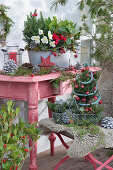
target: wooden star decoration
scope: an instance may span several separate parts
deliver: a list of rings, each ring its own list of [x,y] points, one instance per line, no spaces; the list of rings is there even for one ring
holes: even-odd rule
[[[42,63],[38,65],[42,66],[40,67],[45,67],[49,68],[53,66],[54,65],[56,64],[50,61],[50,54],[46,59],[41,56],[41,59]]]

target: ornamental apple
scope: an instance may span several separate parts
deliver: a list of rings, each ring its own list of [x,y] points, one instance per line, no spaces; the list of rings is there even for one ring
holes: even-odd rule
[[[82,98],[82,101],[85,102],[86,102],[86,98]]]
[[[78,85],[76,83],[75,88],[78,88]]]

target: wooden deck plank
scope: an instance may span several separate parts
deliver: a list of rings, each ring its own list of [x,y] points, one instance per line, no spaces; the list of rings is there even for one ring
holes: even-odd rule
[[[55,155],[53,156],[50,155],[50,150],[48,150],[38,154],[37,157],[38,170],[54,170],[54,168],[61,159],[66,156],[67,152],[65,148],[61,145],[62,146],[55,147]],[[83,158],[79,159],[70,159],[64,162],[58,169],[59,170],[92,170],[94,169],[90,162],[85,162],[85,159]],[[107,153],[107,149],[99,149],[95,151],[94,150],[93,154],[97,159],[103,162],[105,162],[108,158]],[[29,158],[27,158],[22,169],[23,170],[28,170],[29,160]],[[113,160],[109,165],[109,166],[113,167]],[[103,170],[106,170],[106,168],[103,168]]]

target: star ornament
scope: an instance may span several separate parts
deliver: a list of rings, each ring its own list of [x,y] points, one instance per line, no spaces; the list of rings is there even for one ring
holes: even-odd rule
[[[42,66],[40,67],[45,67],[49,68],[53,66],[54,65],[56,64],[50,61],[50,54],[46,59],[41,56],[41,59],[42,63],[38,65]]]

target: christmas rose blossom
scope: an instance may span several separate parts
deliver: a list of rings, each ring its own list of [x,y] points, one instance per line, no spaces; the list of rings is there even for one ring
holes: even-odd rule
[[[51,47],[55,47],[55,41],[51,41],[50,44]]]
[[[43,44],[48,44],[48,40],[46,36],[44,36],[41,40]]]
[[[53,35],[52,34],[50,30],[49,29],[48,34],[49,39],[53,40],[52,39]]]
[[[39,35],[42,35],[43,34],[43,30],[40,30],[39,28]]]
[[[30,38],[34,41],[35,41],[36,44],[40,43],[40,36],[39,35],[37,36],[33,36]]]

